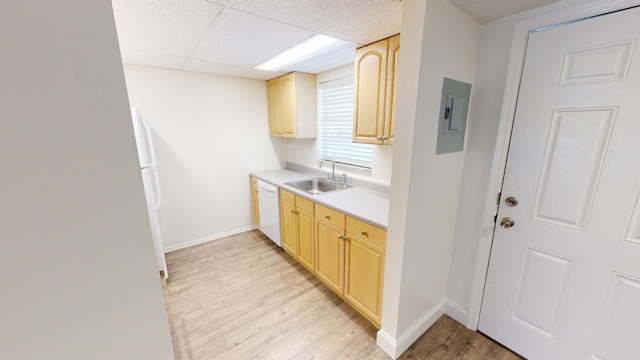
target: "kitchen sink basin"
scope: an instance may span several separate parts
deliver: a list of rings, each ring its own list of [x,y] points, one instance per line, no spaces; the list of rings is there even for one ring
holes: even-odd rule
[[[313,195],[336,191],[352,187],[351,185],[336,183],[323,178],[315,178],[311,179],[298,181],[285,183],[285,184],[306,192]]]

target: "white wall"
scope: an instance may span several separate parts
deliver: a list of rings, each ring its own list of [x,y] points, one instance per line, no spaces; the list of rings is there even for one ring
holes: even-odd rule
[[[248,172],[285,167],[287,159],[287,141],[282,139],[268,137],[267,98],[265,81],[245,79],[207,74],[130,65],[125,65],[125,73],[130,102],[151,125],[157,153],[158,167],[163,194],[163,204],[159,212],[159,218],[165,249],[169,250],[247,230],[252,226],[249,177]]]
[[[494,225],[492,216],[486,216],[486,209],[494,208],[499,186],[498,181],[501,175],[499,171],[492,173],[492,165],[496,156],[501,157],[502,139],[498,139],[500,131],[499,126],[502,114],[514,29],[517,22],[543,14],[549,14],[590,1],[580,0],[566,0],[554,4],[518,14],[510,17],[488,23],[482,26],[478,63],[472,91],[472,99],[464,160],[463,180],[461,184],[450,273],[447,294],[449,301],[448,314],[473,329],[477,326],[477,316],[467,313],[472,308],[479,308],[479,300],[471,298],[474,290],[485,285],[476,281],[481,274],[477,274],[478,267],[486,267],[486,262],[478,264],[478,253],[482,251],[479,247],[480,239],[492,236]],[[593,1],[593,3],[607,3],[607,1]]]
[[[392,181],[383,309],[382,328],[378,335],[378,343],[392,356],[398,356],[439,317],[446,294],[450,256],[453,239],[459,189],[462,172],[463,152],[435,156],[443,76],[470,83],[473,83],[480,30],[479,24],[445,0],[410,0],[403,2],[402,37],[402,52],[400,57],[395,150],[394,148]]]
[[[472,89],[472,102],[469,116],[463,174],[460,193],[447,296],[451,307],[447,313],[463,324],[466,323],[466,315],[471,287],[472,274],[476,261],[478,233],[493,232],[493,219],[482,219],[484,207],[489,196],[493,196],[494,203],[497,192],[488,190],[491,166],[498,128],[504,88],[509,57],[509,46],[511,39],[510,26],[494,22],[482,27],[478,65]]]
[[[266,86],[265,81],[238,78],[125,64],[124,68],[131,106],[136,107],[151,126],[157,152],[159,173],[163,194],[163,204],[158,214],[165,248],[168,251],[250,229],[252,225],[248,172],[285,167],[288,161],[312,167],[318,167],[317,139],[282,139],[269,137]],[[341,168],[342,172],[383,183],[389,184],[393,146],[375,146],[373,170],[368,174],[350,168]],[[353,74],[353,66],[348,66],[319,74],[318,82]]]
[[[0,41],[4,55],[0,61],[0,168],[0,236],[3,246],[0,256],[0,270],[2,274],[0,318],[0,358],[10,359],[174,359],[159,276],[157,271],[129,111],[110,0],[95,1],[37,2],[3,2],[0,6]]]

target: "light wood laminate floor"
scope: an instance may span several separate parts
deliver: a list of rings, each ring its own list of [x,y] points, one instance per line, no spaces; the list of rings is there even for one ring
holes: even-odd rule
[[[167,257],[170,278],[163,286],[176,360],[249,360],[392,359],[375,345],[376,328],[295,260],[259,232],[255,230],[169,253]],[[403,354],[400,359],[521,359],[514,354],[481,334],[471,331],[448,317],[444,316]]]

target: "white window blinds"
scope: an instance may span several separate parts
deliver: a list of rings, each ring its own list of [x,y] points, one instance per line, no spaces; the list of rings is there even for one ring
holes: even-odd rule
[[[320,155],[324,158],[331,157],[334,161],[368,168],[372,168],[373,146],[369,144],[352,143],[354,107],[354,90],[353,77],[348,77],[319,84],[318,93],[319,131]]]

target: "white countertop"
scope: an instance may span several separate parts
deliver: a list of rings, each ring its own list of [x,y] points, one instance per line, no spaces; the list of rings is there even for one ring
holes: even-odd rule
[[[251,172],[250,175],[302,197],[313,201],[324,206],[328,207],[386,230],[388,222],[389,200],[389,195],[374,191],[361,187],[356,186],[345,189],[327,193],[313,195],[284,184],[288,182],[309,179],[317,177],[317,175],[309,173],[302,173],[284,169],[277,169],[264,171]]]

